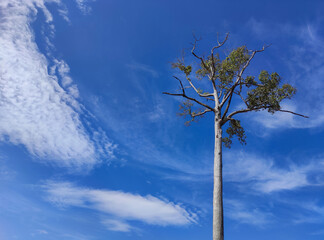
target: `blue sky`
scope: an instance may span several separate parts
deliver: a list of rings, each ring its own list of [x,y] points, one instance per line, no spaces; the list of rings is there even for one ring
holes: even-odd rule
[[[181,51],[190,49],[194,34],[201,37],[198,48],[200,54],[206,53],[216,40],[217,32],[222,36],[229,32],[230,38],[223,50],[227,51],[245,44],[251,49],[258,49],[267,43],[272,46],[256,57],[249,70],[249,74],[257,74],[262,69],[279,72],[284,81],[297,87],[298,92],[292,100],[283,103],[284,108],[311,116],[308,120],[291,115],[280,114],[270,115],[266,112],[250,113],[240,118],[247,134],[247,146],[242,146],[236,140],[231,150],[224,149],[224,177],[225,239],[319,240],[324,238],[324,131],[324,99],[323,86],[324,60],[323,1],[205,1],[93,0],[1,0],[0,5],[0,197],[0,239],[42,239],[100,240],[149,239],[212,239],[212,184],[213,128],[212,116],[208,116],[188,127],[184,126],[185,120],[176,116],[180,100],[162,95],[163,91],[177,90],[178,86],[172,75],[178,74],[169,64],[181,55]],[[188,54],[186,61],[194,61]]]

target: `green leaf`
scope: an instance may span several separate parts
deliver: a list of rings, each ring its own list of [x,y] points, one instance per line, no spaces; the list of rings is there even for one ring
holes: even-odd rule
[[[246,143],[246,137],[245,132],[242,126],[241,125],[239,120],[231,119],[228,127],[226,131],[226,132],[228,136],[222,138],[222,142],[223,142],[225,147],[230,148],[232,143],[232,139],[234,135],[236,135],[240,143],[245,145]]]

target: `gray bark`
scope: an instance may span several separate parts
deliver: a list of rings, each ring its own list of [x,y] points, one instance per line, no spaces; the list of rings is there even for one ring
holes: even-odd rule
[[[213,240],[224,240],[224,233],[223,212],[223,192],[222,187],[223,189],[222,178],[222,130],[220,120],[216,113],[215,122],[215,135],[214,158],[214,180],[213,203]]]

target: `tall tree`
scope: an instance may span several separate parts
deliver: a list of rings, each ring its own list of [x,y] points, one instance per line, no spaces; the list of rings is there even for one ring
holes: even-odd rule
[[[180,106],[180,111],[179,115],[189,117],[187,124],[210,112],[214,114],[214,128],[215,134],[214,157],[214,178],[213,201],[213,240],[224,240],[223,205],[222,152],[222,145],[230,148],[232,142],[232,138],[235,134],[241,143],[245,144],[246,138],[245,133],[240,121],[236,118],[240,114],[255,111],[266,110],[272,114],[276,112],[284,112],[308,118],[306,116],[287,110],[282,109],[280,103],[285,99],[289,99],[296,93],[296,89],[290,85],[281,83],[281,78],[277,72],[270,73],[264,70],[260,72],[258,78],[246,74],[246,70],[256,54],[264,51],[266,46],[259,50],[250,50],[244,45],[233,50],[222,60],[219,53],[216,53],[225,43],[228,39],[228,33],[223,42],[217,41],[217,44],[211,48],[210,54],[206,57],[196,54],[197,39],[196,38],[191,51],[194,58],[198,61],[197,65],[186,65],[183,57],[171,65],[175,68],[178,68],[182,73],[187,85],[185,86],[180,78],[176,76],[173,77],[178,80],[180,85],[180,92],[174,93],[164,92],[164,94],[181,97],[185,99]],[[210,87],[210,91],[203,91],[195,85],[202,80],[208,81]],[[238,110],[231,111],[231,106],[235,100],[238,107],[236,98],[245,106]],[[223,128],[226,127],[226,136],[223,136]],[[187,94],[188,91],[196,95],[196,97]]]

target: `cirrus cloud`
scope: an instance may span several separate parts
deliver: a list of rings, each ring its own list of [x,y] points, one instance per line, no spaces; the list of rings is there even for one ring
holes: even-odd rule
[[[1,1],[0,6],[0,57],[0,112],[3,113],[0,119],[0,140],[17,145],[23,145],[30,153],[43,161],[49,161],[54,162],[61,166],[87,167],[92,166],[98,162],[98,145],[104,145],[101,149],[107,150],[104,154],[109,155],[112,145],[105,136],[100,137],[106,141],[98,143],[98,133],[103,131],[95,131],[92,135],[87,131],[82,121],[83,107],[78,101],[78,90],[69,76],[69,66],[62,60],[52,60],[54,66],[50,65],[51,60],[46,58],[40,51],[35,41],[35,35],[30,25],[37,16],[38,12],[43,12],[46,25],[54,35],[53,17],[45,5],[53,1],[59,5],[61,1],[32,0],[34,1],[11,0],[9,1]]]

